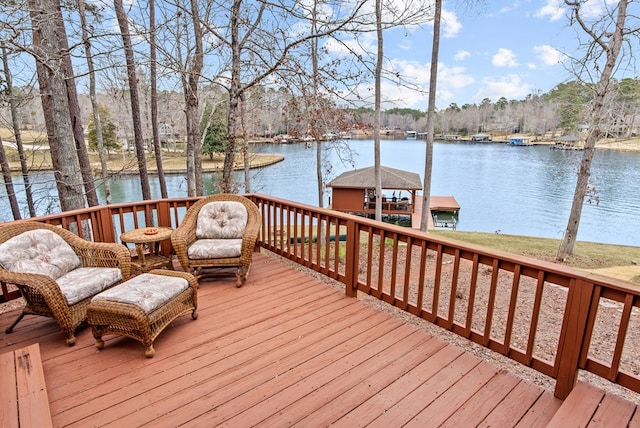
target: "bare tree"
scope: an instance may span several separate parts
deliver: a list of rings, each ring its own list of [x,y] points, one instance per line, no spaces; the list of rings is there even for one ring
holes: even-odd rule
[[[59,32],[65,29],[59,25],[50,25],[62,21],[54,17],[61,13],[59,3],[54,0],[29,0],[29,12],[32,23],[33,53],[35,57],[42,102],[55,177],[62,211],[84,208],[85,204],[83,189],[83,178],[79,167],[73,130],[70,115],[68,92],[66,80],[73,77],[64,75],[65,66],[64,62],[68,52],[59,41],[67,37]]]
[[[336,20],[323,22],[322,29],[315,33],[301,33],[287,31],[292,22],[286,22],[282,17],[300,21],[308,21],[307,10],[303,8],[303,16],[295,10],[271,3],[261,3],[252,10],[240,0],[234,0],[229,11],[228,38],[212,27],[210,29],[230,52],[230,69],[228,73],[228,89],[229,97],[227,141],[221,187],[223,192],[231,192],[233,187],[232,175],[239,138],[242,134],[240,100],[242,93],[249,90],[277,72],[286,64],[297,47],[315,38],[322,38],[345,29],[354,20],[364,3],[360,2],[352,6],[346,16]],[[296,37],[287,38],[292,35]]]
[[[202,25],[200,19],[197,0],[191,0],[191,15],[195,47],[186,75],[182,74],[183,85],[185,96],[185,109],[187,128],[187,155],[188,192],[190,196],[203,195],[202,165],[202,141],[200,137],[200,124],[198,119],[199,113],[198,85],[203,66],[203,39]]]
[[[156,10],[155,4],[155,0],[149,0],[149,7],[150,67],[151,103],[151,119],[153,142],[158,178],[162,198],[168,198],[167,188],[163,166],[163,158],[159,133],[158,112],[157,79],[157,58],[155,14]]]
[[[136,72],[136,68],[131,37],[129,30],[128,19],[124,9],[122,0],[114,0],[114,6],[116,15],[120,29],[125,54],[130,96],[132,121],[134,133],[134,139],[142,192],[142,196],[144,200],[151,200],[151,194],[147,167],[146,162],[145,150],[141,125],[140,105]]]
[[[423,186],[422,209],[420,226],[420,230],[424,232],[428,232],[428,219],[431,215],[430,208],[430,196],[433,156],[434,129],[435,117],[435,104],[437,80],[437,66],[439,54],[440,33],[440,29],[442,5],[442,0],[435,0],[435,6],[433,36],[432,51],[430,69],[430,76],[426,133],[427,138],[426,142],[424,182]]]
[[[589,38],[585,57],[580,60],[578,65],[581,71],[599,77],[593,87],[593,99],[587,114],[589,127],[586,139],[581,163],[579,169],[575,191],[568,222],[558,254],[558,259],[563,259],[574,252],[582,210],[589,183],[591,165],[595,152],[596,143],[603,133],[603,124],[606,118],[604,112],[605,99],[613,84],[612,79],[614,71],[618,64],[618,58],[624,43],[630,36],[639,34],[640,28],[631,28],[626,25],[628,5],[634,0],[620,0],[615,7],[602,17],[597,23],[589,24],[582,18],[581,7],[586,1],[564,0],[566,5],[570,7],[572,24],[577,23],[579,27]]]
[[[76,86],[68,41],[66,34],[64,21],[61,10],[52,17],[54,24],[58,26],[58,34],[60,47],[66,54],[62,56],[62,62],[63,72],[67,77],[65,80],[67,92],[69,111],[73,132],[78,161],[84,185],[86,199],[89,206],[94,206],[98,205],[97,193],[95,187],[94,178],[88,153],[87,146],[84,139],[84,132],[78,99]],[[60,10],[60,0],[57,0],[58,8]]]
[[[100,161],[103,183],[105,191],[106,204],[111,204],[111,192],[109,176],[109,172],[103,140],[102,124],[96,94],[96,76],[91,48],[90,38],[87,26],[86,12],[84,0],[78,0],[78,10],[80,17],[83,43],[87,62],[89,78],[89,96],[91,101],[93,118],[95,128],[96,136],[97,149]]]
[[[376,189],[375,220],[382,221],[382,180],[380,167],[381,167],[380,133],[381,121],[381,86],[383,63],[384,59],[383,54],[383,38],[382,15],[382,0],[376,0],[375,5],[377,45],[377,54],[374,78],[375,79],[374,100],[374,160],[374,174]]]
[[[11,209],[14,220],[18,220],[21,219],[21,215],[18,202],[14,188],[11,172],[7,156],[0,138],[0,166],[2,173],[4,184],[10,204]],[[3,49],[4,52],[4,46]]]
[[[10,70],[7,50],[3,43],[2,50],[2,57],[6,88],[10,110],[12,125],[19,157],[23,181],[29,213],[31,217],[36,217],[36,212],[34,204],[28,167],[24,151],[16,101],[13,88],[12,77]],[[5,186],[10,186],[11,188],[7,187],[7,193],[9,196],[14,219],[19,219],[21,216],[17,203],[17,199],[14,190],[10,171],[5,176]],[[2,155],[4,160],[8,162],[4,153],[4,147],[2,147]],[[5,173],[3,162],[3,174]],[[0,140],[0,147],[2,145]]]

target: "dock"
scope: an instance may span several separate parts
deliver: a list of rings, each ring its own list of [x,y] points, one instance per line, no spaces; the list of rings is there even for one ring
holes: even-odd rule
[[[430,208],[431,214],[435,211],[460,211],[460,206],[453,196],[432,196],[430,198]],[[412,214],[412,228],[420,229],[421,218],[422,214],[422,203],[423,205],[422,195],[417,195],[414,202],[415,206],[415,210]],[[436,228],[433,220],[433,215],[428,215],[428,229],[433,230]]]

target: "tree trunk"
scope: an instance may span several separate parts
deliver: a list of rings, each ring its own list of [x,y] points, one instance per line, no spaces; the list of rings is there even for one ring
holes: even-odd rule
[[[227,145],[225,149],[225,157],[223,167],[223,174],[221,186],[221,192],[230,193],[233,187],[232,176],[235,160],[237,138],[236,134],[239,127],[239,99],[241,94],[240,73],[240,42],[239,33],[241,0],[234,0],[231,12],[230,22],[231,36],[231,49],[232,53],[231,62],[231,72],[229,92],[229,101],[227,137],[228,138]]]
[[[324,205],[324,181],[322,159],[323,144],[320,142],[321,136],[318,128],[320,112],[320,107],[318,102],[319,94],[319,81],[318,38],[314,37],[311,41],[312,77],[312,93],[310,106],[312,122],[311,123],[312,130],[311,134],[316,143],[316,169],[318,200],[318,205],[321,209]],[[317,34],[317,29],[318,1],[314,1],[312,12],[312,34]],[[324,230],[319,230],[318,235],[324,238]]]
[[[380,138],[381,116],[381,88],[382,68],[384,59],[383,54],[382,10],[382,0],[376,0],[375,4],[377,43],[377,58],[375,70],[374,130],[374,173],[376,188],[375,218],[378,222],[382,220],[382,180],[380,168],[381,167]]]
[[[242,92],[240,98],[241,106],[241,123],[243,140],[242,141],[243,168],[244,176],[244,181],[245,193],[251,193],[250,176],[250,161],[248,141],[246,134],[245,117],[246,119],[246,99],[245,94],[246,93]]]
[[[595,145],[601,135],[601,124],[606,113],[603,109],[605,99],[624,39],[624,27],[627,14],[628,0],[619,0],[615,29],[612,33],[601,36],[597,36],[582,20],[579,11],[580,2],[571,2],[564,0],[567,5],[574,7],[574,16],[584,31],[592,38],[596,48],[603,50],[606,56],[606,61],[598,82],[595,86],[592,105],[589,116],[589,131],[585,143],[585,148],[578,173],[577,181],[568,222],[558,254],[558,259],[563,259],[574,253],[584,200],[587,193],[591,166],[595,151]],[[603,39],[608,36],[608,42]]]
[[[204,58],[203,49],[203,42],[202,25],[200,21],[198,6],[199,2],[196,0],[191,0],[191,7],[194,32],[195,50],[193,60],[189,72],[189,86],[192,97],[190,107],[194,109],[192,113],[194,118],[199,118],[198,109],[199,105],[198,88],[200,75],[202,71]],[[203,195],[204,190],[202,168],[202,140],[200,137],[200,123],[196,122],[193,129],[194,149],[194,161],[196,186],[196,195]]]
[[[29,0],[29,6],[32,23],[34,51],[42,102],[47,126],[47,132],[60,204],[62,211],[66,211],[85,208],[85,201],[83,191],[83,180],[80,170],[76,150],[73,128],[71,121],[66,80],[68,76],[63,75],[64,65],[64,57],[68,54],[62,48],[59,42],[62,37],[58,32],[63,29],[56,25],[51,25],[51,22],[60,22],[53,16],[60,12],[59,5],[55,0]]]
[[[24,151],[16,101],[13,92],[12,78],[9,67],[8,56],[4,44],[2,50],[2,56],[4,71],[6,87],[9,97],[9,102],[13,131],[15,138],[20,161],[22,175],[27,203],[30,217],[35,217],[36,215],[35,205],[34,205],[28,167]],[[14,214],[14,220],[20,218],[19,208],[17,209],[18,217],[16,218],[16,212],[13,206],[13,202],[10,196],[10,200]],[[7,188],[7,194],[10,195],[14,191],[10,192]],[[5,183],[8,183],[7,179],[5,177]]]
[[[158,123],[157,77],[157,56],[156,39],[155,16],[155,0],[149,0],[149,11],[150,21],[149,25],[150,35],[150,81],[151,89],[151,115],[153,142],[156,164],[161,196],[164,199],[168,198],[167,188],[163,166],[163,158]]]
[[[195,137],[198,132],[196,128],[198,127],[197,102],[187,84],[185,88],[186,91],[185,96],[186,100],[185,107],[186,129],[187,135],[187,190],[188,196],[197,196],[198,194],[197,188],[196,157],[196,142]]]
[[[91,102],[96,135],[96,139],[97,149],[100,161],[101,167],[102,178],[105,191],[105,197],[107,205],[111,203],[111,193],[108,166],[104,147],[101,120],[99,111],[99,107],[96,96],[96,85],[95,72],[88,31],[87,30],[86,13],[84,4],[84,0],[78,0],[78,7],[80,16],[82,31],[83,42],[85,49],[85,53],[87,60],[89,79],[89,95]]]
[[[74,76],[73,67],[69,53],[69,47],[59,0],[56,4],[57,10],[52,19],[58,27],[57,32],[59,36],[58,42],[62,53],[62,61],[63,73],[66,77],[65,81],[66,83],[70,118],[73,130],[78,161],[83,179],[86,198],[89,206],[94,206],[98,205],[98,201],[91,164],[84,138],[84,132],[78,99]]]
[[[185,99],[185,113],[187,137],[187,191],[189,196],[193,196],[202,195],[204,190],[202,175],[202,140],[200,130],[199,112],[198,85],[199,79],[203,64],[202,32],[198,9],[198,2],[195,0],[191,0],[192,18],[192,24],[194,28],[195,50],[192,59],[187,55],[185,59],[184,71],[182,74],[182,81]]]
[[[114,0],[114,6],[122,37],[125,54],[129,87],[135,146],[141,185],[142,194],[143,200],[151,200],[151,194],[147,167],[146,164],[145,150],[141,125],[141,119],[139,98],[135,63],[127,18],[123,6],[122,0]]]
[[[428,233],[428,220],[431,215],[430,206],[430,195],[432,168],[434,133],[435,111],[436,86],[437,80],[437,66],[439,54],[439,44],[442,0],[435,0],[435,7],[431,63],[427,118],[427,127],[426,132],[427,134],[425,160],[425,166],[423,190],[422,208],[420,230]]]
[[[9,200],[12,213],[14,220],[18,220],[21,219],[21,215],[17,198],[15,192],[12,179],[11,172],[8,160],[3,145],[0,138],[0,166],[2,170],[2,174],[7,195]]]

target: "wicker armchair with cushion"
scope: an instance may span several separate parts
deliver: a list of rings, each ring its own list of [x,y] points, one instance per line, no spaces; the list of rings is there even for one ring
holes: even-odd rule
[[[65,335],[67,344],[71,346],[76,342],[75,331],[86,319],[86,309],[92,297],[104,290],[120,283],[130,277],[131,261],[130,253],[125,246],[113,243],[96,243],[85,240],[65,229],[38,222],[28,221],[7,223],[0,225],[0,282],[15,285],[20,291],[26,302],[23,312],[5,332],[10,333],[19,321],[27,314],[39,315],[54,318]]]
[[[232,194],[219,194],[206,197],[198,201],[188,209],[181,223],[171,236],[171,240],[173,248],[183,269],[187,272],[201,277],[205,268],[238,267],[236,274],[238,287],[242,286],[247,278],[252,260],[252,255],[261,225],[261,217],[258,207],[246,197]]]

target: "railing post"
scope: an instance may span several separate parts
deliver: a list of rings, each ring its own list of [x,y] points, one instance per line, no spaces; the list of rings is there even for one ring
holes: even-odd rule
[[[158,223],[158,226],[163,227],[173,227],[171,219],[170,205],[168,201],[164,199],[157,202],[156,211]],[[162,254],[170,259],[172,258],[172,248],[170,240],[162,241],[160,245]],[[178,222],[178,219],[175,220]]]
[[[171,215],[169,202],[166,200],[161,200],[157,202],[157,212],[158,226],[165,227],[173,227],[171,220]]]
[[[116,242],[113,219],[110,211],[109,205],[105,205],[99,209],[100,227],[100,235],[97,240],[100,242],[114,243]]]
[[[349,297],[357,297],[357,284],[359,267],[358,258],[358,252],[357,237],[358,237],[356,224],[354,220],[348,220],[346,223],[347,228],[346,241],[345,280],[345,294]]]
[[[567,303],[558,345],[556,385],[554,395],[563,400],[567,398],[577,381],[580,357],[582,351],[587,349],[588,345],[585,341],[587,324],[594,290],[594,284],[580,279],[575,279],[570,283],[567,299]]]

